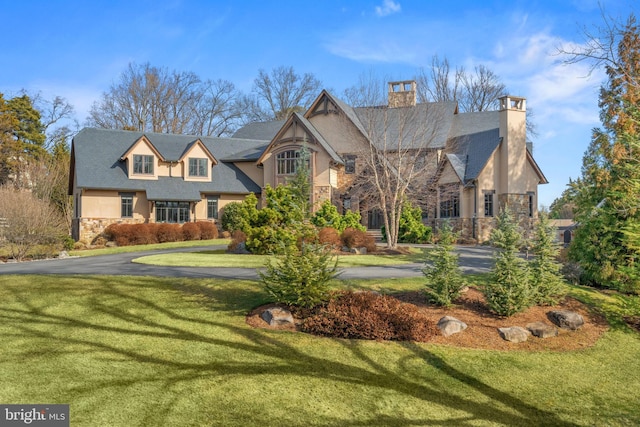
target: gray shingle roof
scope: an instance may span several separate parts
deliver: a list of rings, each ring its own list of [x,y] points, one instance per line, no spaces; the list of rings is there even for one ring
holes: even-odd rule
[[[164,134],[85,128],[73,138],[74,170],[76,184],[78,188],[107,189],[129,191],[147,191],[147,195],[155,200],[200,200],[200,193],[227,193],[246,194],[250,192],[261,193],[261,188],[233,164],[224,161],[239,153],[244,153],[259,150],[265,146],[265,141],[246,140],[230,138],[219,138]],[[218,161],[217,165],[212,167],[212,182],[188,182],[179,177],[161,177],[157,180],[128,179],[125,162],[120,161],[121,156],[144,134],[165,159],[174,161],[180,159],[189,145],[199,138]]]
[[[501,141],[498,128],[488,130],[459,136],[449,139],[447,146],[452,152],[448,157],[452,165],[465,184],[474,179],[476,179]]]
[[[437,103],[422,103],[410,108],[364,107],[354,109],[371,142],[381,149],[394,149],[400,141],[403,149],[436,148],[444,148],[452,125],[454,113],[458,105],[454,102],[441,102]]]
[[[258,122],[253,122],[246,125],[239,129],[233,134],[232,138],[249,139],[258,140],[258,139],[271,141],[273,138],[279,131],[284,124],[286,120],[276,120],[278,121]]]

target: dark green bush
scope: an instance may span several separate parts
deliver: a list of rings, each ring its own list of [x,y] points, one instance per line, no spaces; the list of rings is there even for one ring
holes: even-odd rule
[[[419,244],[432,242],[432,229],[422,223],[422,209],[418,206],[413,206],[410,202],[406,201],[403,205],[399,221],[398,238],[398,243],[410,243]],[[381,226],[381,232],[383,239],[386,239],[386,226]]]
[[[312,307],[325,302],[329,299],[329,284],[337,275],[337,260],[333,261],[331,253],[328,249],[320,245],[303,243],[300,250],[294,246],[286,248],[283,255],[275,260],[268,260],[265,272],[259,272],[261,281],[270,295],[278,302],[301,307]]]

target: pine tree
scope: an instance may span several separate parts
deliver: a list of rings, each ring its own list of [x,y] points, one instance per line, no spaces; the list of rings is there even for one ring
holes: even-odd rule
[[[429,300],[435,304],[448,307],[460,296],[461,292],[465,285],[459,266],[459,255],[454,252],[454,246],[457,236],[453,231],[450,224],[446,222],[441,229],[439,235],[439,240],[435,247],[427,255],[427,266],[423,269],[423,273],[427,279],[426,290]]]
[[[637,224],[640,220],[640,119],[638,108],[640,101],[640,32],[632,14],[622,32],[617,47],[616,58],[606,66],[608,81],[601,89],[600,98],[602,129],[596,129],[591,143],[583,159],[581,186],[576,197],[576,221],[579,225],[570,252],[571,258],[578,262],[584,270],[584,279],[591,284],[617,289],[626,292],[640,292],[640,278]]]
[[[554,305],[561,299],[565,292],[563,281],[560,271],[561,266],[556,260],[560,249],[554,243],[555,228],[551,224],[548,215],[541,211],[534,232],[532,251],[535,258],[530,262],[531,278],[531,283],[534,302],[538,305]]]
[[[509,209],[505,208],[498,214],[496,227],[491,234],[491,242],[498,250],[495,256],[495,264],[491,274],[491,279],[483,290],[490,309],[497,314],[503,316],[510,316],[527,308],[534,302],[530,283],[527,262],[517,255],[522,242],[522,234]]]

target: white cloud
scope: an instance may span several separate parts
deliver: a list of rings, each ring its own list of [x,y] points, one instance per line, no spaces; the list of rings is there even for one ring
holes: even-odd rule
[[[377,16],[383,17],[392,14],[397,13],[401,11],[401,4],[397,3],[392,0],[384,0],[382,6],[375,6],[375,12]]]

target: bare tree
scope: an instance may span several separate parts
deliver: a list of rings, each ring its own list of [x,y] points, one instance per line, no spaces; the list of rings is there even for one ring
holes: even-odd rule
[[[471,73],[463,67],[457,67],[453,71],[447,58],[440,60],[439,56],[434,56],[429,71],[421,69],[417,75],[418,88],[417,93],[419,102],[432,102],[457,101],[461,112],[476,112],[492,110],[498,108],[498,98],[506,94],[506,87],[498,75],[483,65],[477,65]]]
[[[66,233],[63,221],[57,211],[47,201],[39,199],[31,192],[23,191],[18,191],[12,188],[2,187],[0,191],[0,244],[6,247],[13,258],[19,261],[25,258],[30,251],[39,245],[56,245]]]
[[[164,133],[210,135],[220,136],[232,133],[239,123],[240,113],[237,108],[236,100],[239,96],[233,84],[227,81],[203,81],[193,72],[170,72],[166,69],[154,67],[147,63],[142,65],[130,64],[121,76],[118,84],[112,85],[108,92],[103,93],[100,101],[93,104],[87,121],[88,125],[110,129],[124,129]]]
[[[586,27],[581,28],[583,43],[579,44],[573,43],[558,46],[556,51],[557,55],[563,56],[565,64],[571,64],[584,63],[588,65],[590,74],[596,70],[604,68],[610,68],[620,70],[624,72],[625,68],[621,62],[618,53],[618,48],[627,30],[629,23],[635,22],[635,16],[632,12],[626,20],[612,17],[606,13],[604,6],[600,3],[600,9],[602,20],[602,24],[590,28]],[[625,76],[631,85],[637,87],[640,83],[637,76],[626,73]]]
[[[381,80],[368,81],[365,77],[359,85],[348,90],[351,97],[369,103],[370,107],[359,107],[354,110],[360,125],[353,128],[352,139],[363,139],[363,145],[357,157],[363,169],[354,178],[351,188],[370,208],[378,206],[382,214],[385,229],[387,246],[391,248],[397,247],[400,218],[403,205],[415,190],[425,191],[428,184],[435,175],[438,160],[436,147],[446,135],[441,132],[438,126],[447,110],[443,103],[424,103],[413,106],[401,106],[392,108],[383,104],[383,100],[373,88],[377,86],[387,87]],[[365,134],[358,138],[358,133]]]
[[[431,67],[428,71],[423,68],[420,70],[416,79],[417,83],[417,97],[419,102],[436,102],[457,101],[461,96],[461,86],[462,76],[464,72],[464,68],[456,68],[452,73],[448,58],[441,59],[435,54],[432,59]]]
[[[309,73],[302,75],[297,74],[292,67],[281,66],[274,69],[269,73],[263,69],[259,70],[258,76],[254,81],[253,94],[246,100],[247,104],[253,107],[252,114],[262,119],[271,120],[281,120],[286,118],[292,113],[298,111],[306,111],[321,89],[322,84],[313,74]]]

